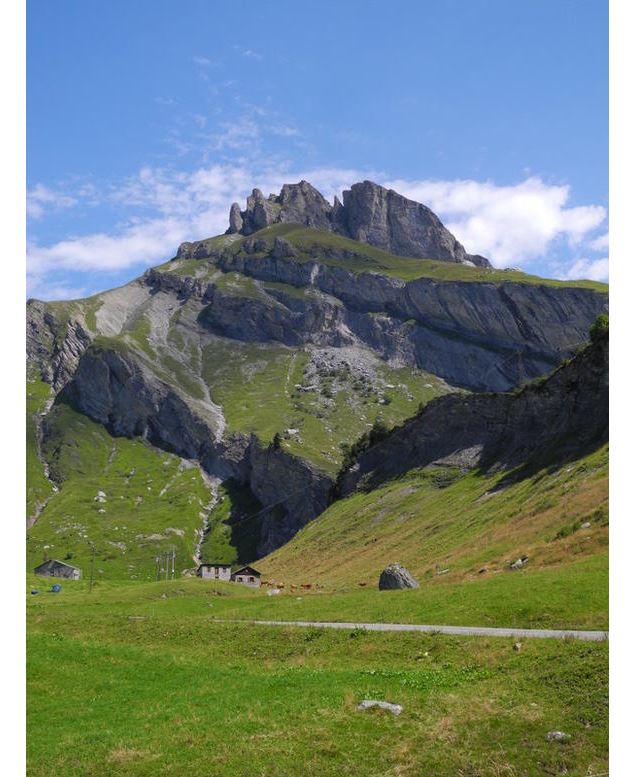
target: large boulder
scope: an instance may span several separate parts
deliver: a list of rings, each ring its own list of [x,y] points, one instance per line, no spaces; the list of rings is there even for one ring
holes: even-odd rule
[[[419,584],[415,578],[409,573],[409,571],[399,564],[394,563],[390,565],[383,570],[379,579],[379,590],[390,590],[414,588],[418,588]]]

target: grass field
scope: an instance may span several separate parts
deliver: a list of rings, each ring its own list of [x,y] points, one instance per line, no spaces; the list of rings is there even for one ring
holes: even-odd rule
[[[607,644],[528,639],[517,653],[509,639],[271,628],[219,622],[220,617],[267,606],[270,615],[284,616],[295,596],[266,597],[231,584],[215,584],[197,580],[147,584],[98,584],[89,595],[84,582],[64,584],[60,594],[45,593],[39,580],[41,593],[28,600],[28,775],[45,777],[66,773],[80,775],[171,775],[191,772],[213,777],[222,775],[284,777],[311,775],[452,775],[599,775],[607,771]],[[404,705],[399,718],[380,711],[358,712],[355,705],[363,698],[384,699]],[[334,612],[346,613],[342,598],[312,593],[302,600],[329,600]],[[407,608],[414,592],[376,593]],[[557,728],[572,736],[563,744],[548,741],[545,734]]]

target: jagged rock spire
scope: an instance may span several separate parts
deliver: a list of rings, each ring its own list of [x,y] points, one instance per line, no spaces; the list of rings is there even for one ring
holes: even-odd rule
[[[258,188],[248,197],[246,210],[241,211],[238,203],[233,203],[230,212],[228,233],[248,235],[274,223],[298,223],[318,230],[334,232],[384,249],[396,255],[478,265],[490,267],[489,261],[482,256],[469,254],[429,208],[370,181],[358,182],[343,193],[343,203],[336,197],[332,206],[309,182],[303,180],[296,184],[285,184],[279,195],[271,194],[267,199]]]

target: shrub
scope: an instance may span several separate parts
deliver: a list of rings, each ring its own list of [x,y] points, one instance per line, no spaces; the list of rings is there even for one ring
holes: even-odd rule
[[[590,341],[593,343],[597,342],[602,337],[608,335],[609,327],[609,318],[607,314],[599,314],[589,330]]]

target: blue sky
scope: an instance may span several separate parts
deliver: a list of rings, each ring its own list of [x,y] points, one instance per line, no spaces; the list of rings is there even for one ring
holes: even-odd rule
[[[608,277],[608,61],[607,2],[596,0],[531,0],[437,0],[261,2],[180,0],[89,3],[78,0],[30,0],[27,7],[27,98],[28,294],[46,299],[86,295],[119,284],[174,255],[179,242],[224,232],[230,203],[257,186],[267,193],[304,176],[330,197],[357,180],[371,177],[431,206],[471,252],[486,254],[499,266],[513,266],[552,277]]]

